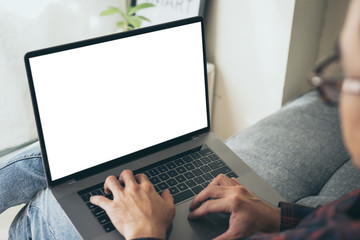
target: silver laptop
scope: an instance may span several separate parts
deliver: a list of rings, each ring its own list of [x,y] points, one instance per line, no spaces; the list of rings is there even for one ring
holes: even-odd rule
[[[275,205],[283,198],[259,177],[220,140],[210,130],[206,60],[204,38],[204,26],[202,18],[196,17],[178,21],[30,52],[25,55],[25,62],[48,186],[76,228],[84,239],[122,239],[103,210],[89,203],[89,196],[103,194],[103,184],[107,176],[112,175],[118,176],[123,169],[131,169],[136,173],[142,172],[146,174],[158,192],[168,188],[174,197],[176,206],[176,215],[168,234],[168,239],[210,239],[224,232],[228,226],[228,214],[213,214],[194,221],[187,220],[187,216],[192,198],[205,187],[216,175],[223,173],[230,177],[237,177],[240,182],[264,200]]]

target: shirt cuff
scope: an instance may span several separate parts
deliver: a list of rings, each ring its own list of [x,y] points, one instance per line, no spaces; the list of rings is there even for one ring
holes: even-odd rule
[[[297,204],[284,202],[280,202],[278,206],[279,207],[281,208],[281,218],[280,231],[283,231],[288,229],[292,229],[296,227],[302,219],[303,219],[308,215],[313,212],[316,208],[309,207]]]

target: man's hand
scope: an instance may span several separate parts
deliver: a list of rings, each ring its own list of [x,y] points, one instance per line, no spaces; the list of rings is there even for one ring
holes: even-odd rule
[[[190,206],[193,211],[189,213],[189,219],[195,219],[210,213],[214,213],[223,212],[230,213],[229,228],[225,233],[217,237],[216,240],[225,239],[236,239],[248,236],[256,232],[272,232],[279,231],[280,225],[280,209],[272,206],[261,200],[244,187],[234,178],[230,179],[222,174],[216,177],[208,186],[194,198]]]
[[[149,237],[162,239],[166,239],[166,230],[170,225],[175,214],[175,209],[172,196],[168,190],[163,191],[161,196],[156,192],[153,186],[144,174],[139,174],[135,176],[130,170],[124,170],[120,175],[119,180],[114,176],[110,176],[106,179],[104,187],[106,194],[113,194],[113,201],[103,196],[95,196],[91,197],[90,202],[104,209],[118,231],[127,239],[131,239],[145,237]]]

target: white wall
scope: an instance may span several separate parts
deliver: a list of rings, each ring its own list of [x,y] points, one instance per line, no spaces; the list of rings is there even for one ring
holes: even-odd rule
[[[207,55],[209,61],[215,63],[216,71],[214,114],[213,130],[220,138],[224,139],[254,123],[280,108],[282,101],[282,95],[285,78],[295,0],[210,0],[206,21]]]
[[[327,0],[325,16],[324,17],[324,24],[323,29],[321,34],[319,50],[318,55],[318,61],[326,57],[330,54],[333,53],[335,44],[336,41],[342,28],[347,11],[347,7],[349,3],[349,0]]]
[[[320,38],[324,23],[324,18],[327,6],[327,0],[297,0],[295,6],[292,31],[286,71],[286,78],[283,91],[282,102],[285,103],[302,93],[313,87],[308,80],[309,73],[312,69],[316,62],[320,45]]]
[[[283,103],[287,102],[301,93],[307,91],[312,87],[308,80],[308,74],[314,67],[316,63],[334,53],[334,48],[336,40],[342,27],[349,0],[297,0],[296,2],[293,23],[287,68],[286,78],[283,95]]]
[[[277,110],[285,103],[312,87],[307,80],[308,74],[318,60],[327,56],[332,53],[335,40],[341,28],[349,0],[221,0],[210,0],[206,21],[207,56],[209,61],[215,63],[216,71],[213,132],[221,138],[225,139],[264,118]]]
[[[110,5],[123,7],[124,1],[112,0],[39,0],[35,1],[21,0],[2,0],[0,3],[0,132],[0,152],[5,149],[10,148],[37,138],[30,99],[28,91],[26,75],[23,60],[24,54],[28,51],[106,34],[115,31],[115,24],[117,20],[115,16],[104,17],[100,17],[99,13]]]

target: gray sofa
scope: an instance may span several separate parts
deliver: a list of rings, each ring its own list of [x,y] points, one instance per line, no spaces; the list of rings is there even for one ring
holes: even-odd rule
[[[257,173],[284,197],[288,201],[311,206],[323,205],[334,200],[355,189],[360,187],[360,172],[353,165],[342,141],[339,118],[338,109],[324,105],[315,91],[310,91],[287,104],[277,112],[247,129],[246,129],[226,140],[226,144]]]

